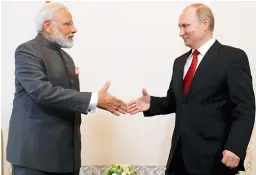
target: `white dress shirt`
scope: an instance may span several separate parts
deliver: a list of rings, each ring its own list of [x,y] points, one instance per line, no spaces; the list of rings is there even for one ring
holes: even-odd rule
[[[198,63],[196,68],[196,70],[199,65],[201,61],[207,52],[214,43],[216,40],[213,38],[212,38],[209,40],[203,45],[198,49],[196,49],[200,52],[198,56]],[[192,51],[188,58],[187,59],[184,67],[183,80],[192,62],[192,58],[194,50],[193,48]]]

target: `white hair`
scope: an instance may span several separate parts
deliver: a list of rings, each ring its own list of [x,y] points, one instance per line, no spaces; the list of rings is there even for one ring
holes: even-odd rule
[[[52,20],[53,14],[56,11],[60,9],[66,9],[68,8],[63,5],[59,3],[47,3],[46,6],[45,4],[41,10],[37,12],[35,20],[36,30],[39,34],[40,33],[43,31],[43,23],[48,20]]]

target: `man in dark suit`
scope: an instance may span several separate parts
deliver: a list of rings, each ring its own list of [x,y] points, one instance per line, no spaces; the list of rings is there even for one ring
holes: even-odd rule
[[[145,116],[151,116],[165,114],[176,113],[175,127],[172,139],[172,145],[167,164],[166,175],[234,175],[240,170],[244,170],[243,163],[253,127],[255,116],[255,101],[249,64],[247,56],[243,50],[221,44],[213,38],[214,18],[210,8],[202,4],[193,4],[184,9],[179,19],[180,35],[183,39],[186,46],[191,47],[190,51],[182,55],[175,60],[173,67],[173,73],[168,92],[166,97],[157,97],[151,96],[143,89],[143,96],[138,99],[133,101],[128,104],[128,112],[132,114],[143,112]]]
[[[56,3],[50,3],[43,7],[37,16],[37,26],[38,34],[36,38],[20,45],[16,50],[15,55],[15,86],[16,90],[13,105],[12,115],[10,120],[7,150],[7,159],[13,166],[13,175],[52,175],[63,174],[68,175],[79,174],[81,163],[80,153],[81,149],[81,138],[80,133],[81,113],[86,114],[97,107],[109,111],[114,114],[126,113],[126,104],[108,93],[107,91],[110,85],[109,82],[97,93],[85,92],[79,92],[79,86],[78,71],[72,59],[62,48],[70,48],[73,44],[73,38],[76,31],[70,12],[63,5]]]

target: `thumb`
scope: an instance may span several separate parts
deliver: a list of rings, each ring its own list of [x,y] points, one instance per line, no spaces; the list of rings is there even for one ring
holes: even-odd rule
[[[110,86],[110,81],[107,81],[103,88],[100,90],[103,91],[107,92]]]
[[[143,88],[142,91],[143,96],[149,96],[149,95],[146,90],[147,89]]]

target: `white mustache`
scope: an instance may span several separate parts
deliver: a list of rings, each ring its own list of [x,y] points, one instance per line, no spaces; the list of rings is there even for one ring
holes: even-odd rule
[[[73,34],[69,34],[65,36],[67,37],[66,38],[70,37],[74,37],[74,35]]]

